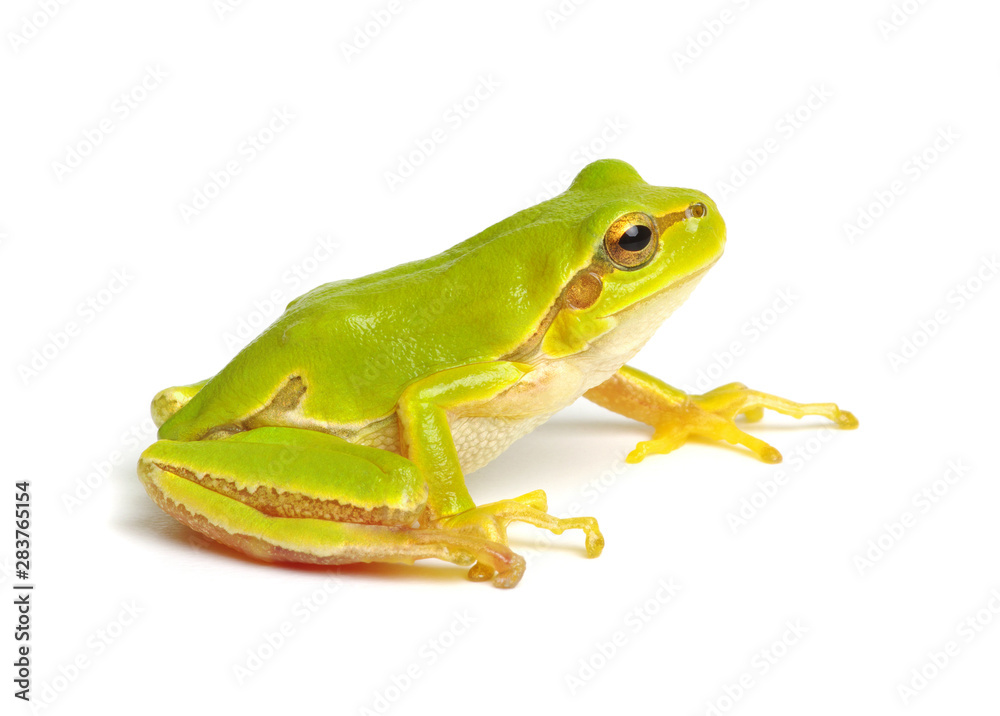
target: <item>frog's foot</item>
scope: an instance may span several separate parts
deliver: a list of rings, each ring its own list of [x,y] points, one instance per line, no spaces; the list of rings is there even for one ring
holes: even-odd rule
[[[660,420],[654,427],[654,437],[650,440],[639,443],[626,459],[631,463],[637,463],[649,454],[667,453],[681,446],[692,436],[725,441],[731,444],[744,446],[756,454],[761,460],[771,463],[781,462],[782,456],[776,448],[740,429],[735,422],[736,416],[743,415],[747,421],[752,422],[762,419],[764,408],[797,418],[812,415],[825,417],[844,430],[858,427],[858,420],[849,412],[841,410],[833,403],[799,403],[750,389],[740,383],[730,383],[698,396],[687,396],[683,402],[659,412]]]
[[[418,470],[406,459],[385,451],[353,445],[331,435],[291,428],[260,428],[217,440],[185,442],[161,440],[149,447],[139,460],[139,475],[153,501],[179,521],[217,541],[250,556],[265,561],[332,565],[362,562],[412,563],[423,558],[436,558],[464,566],[474,565],[471,577],[480,581],[485,569],[497,587],[514,587],[522,576],[526,563],[505,545],[474,534],[413,526],[424,513],[427,488]]]
[[[521,496],[476,507],[463,512],[436,520],[433,525],[446,531],[474,535],[492,542],[507,545],[507,527],[512,522],[523,522],[548,530],[555,534],[561,534],[568,529],[582,529],[586,536],[585,546],[588,557],[598,557],[602,552],[605,542],[594,517],[556,518],[547,513],[547,499],[543,490],[537,490]],[[475,580],[486,580],[493,576],[492,566],[487,563],[479,562],[470,570],[469,577]]]

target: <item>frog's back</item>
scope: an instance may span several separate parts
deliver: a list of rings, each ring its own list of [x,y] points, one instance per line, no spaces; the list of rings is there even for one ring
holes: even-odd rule
[[[558,291],[586,259],[586,247],[553,247],[555,240],[576,229],[554,220],[536,222],[539,207],[533,207],[438,255],[367,276],[323,285],[291,302],[282,316],[239,354],[160,429],[162,439],[197,439],[218,431],[242,430],[249,425],[274,424],[275,411],[284,411],[280,423],[354,430],[390,416],[404,387],[416,379],[454,366],[493,360],[509,354],[528,339],[547,314]],[[497,307],[503,305],[502,315],[517,316],[517,321],[496,321]]]

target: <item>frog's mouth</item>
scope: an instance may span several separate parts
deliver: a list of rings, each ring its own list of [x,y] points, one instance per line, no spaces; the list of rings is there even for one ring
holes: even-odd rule
[[[650,312],[656,316],[666,311],[659,320],[666,320],[672,312],[686,300],[696,286],[711,267],[721,258],[721,254],[705,265],[650,294],[604,317],[612,317],[620,319],[630,315],[633,311]]]

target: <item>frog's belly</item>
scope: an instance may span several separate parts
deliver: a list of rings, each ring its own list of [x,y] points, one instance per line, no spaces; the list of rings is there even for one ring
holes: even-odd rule
[[[468,474],[486,465],[509,447],[513,442],[527,434],[546,421],[552,414],[545,414],[522,418],[491,418],[487,417],[459,418],[452,422],[452,432],[464,474]]]
[[[617,360],[598,360],[595,352],[584,357],[575,356],[556,360],[550,359],[541,361],[514,386],[487,400],[465,405],[448,414],[449,427],[463,473],[467,475],[489,463],[519,438],[527,434],[582,396],[585,391],[609,378],[622,364]],[[360,430],[345,438],[354,443],[399,452],[398,420],[393,416]]]
[[[541,360],[514,386],[487,400],[462,406],[448,415],[449,427],[463,473],[467,475],[489,463],[519,438],[527,434],[582,396],[584,392],[608,379],[625,362],[620,355],[606,356],[597,350],[565,358]],[[346,439],[352,442],[399,452],[398,420],[393,416],[361,430]]]
[[[551,413],[521,417],[452,417],[449,422],[452,436],[459,459],[463,474],[467,475],[484,466],[502,453],[519,438],[529,433],[551,417]],[[351,442],[399,453],[398,421],[394,417],[348,438]]]
[[[606,355],[598,351],[590,351],[575,356],[541,361],[513,387],[485,401],[464,406],[457,411],[449,414],[449,426],[463,473],[467,475],[484,466],[503,452],[513,443],[539,426],[556,413],[577,400],[588,390],[610,378],[625,361],[621,354]],[[399,452],[398,420],[393,416],[361,430],[347,438],[351,442]]]

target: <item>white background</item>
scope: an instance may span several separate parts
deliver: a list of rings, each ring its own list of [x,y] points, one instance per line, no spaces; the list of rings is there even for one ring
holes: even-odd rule
[[[1000,570],[996,441],[998,277],[986,262],[997,250],[998,5],[987,2],[860,2],[621,2],[551,3],[407,2],[358,52],[344,53],[387,2],[246,2],[223,14],[211,0],[172,3],[98,2],[57,5],[15,0],[3,8],[0,204],[4,411],[3,709],[29,710],[12,698],[13,482],[32,480],[33,694],[49,713],[376,712],[391,698],[390,713],[611,712],[776,714],[824,713],[995,714],[1000,706]],[[511,534],[529,569],[514,591],[466,581],[463,570],[443,563],[301,571],[250,562],[193,535],[154,507],[134,475],[134,460],[153,436],[145,411],[157,389],[211,376],[275,313],[274,307],[313,286],[436,253],[563,187],[589,156],[627,159],[650,183],[701,188],[717,200],[729,227],[727,254],[638,357],[635,364],[681,386],[708,387],[735,379],[796,400],[836,401],[862,421],[855,432],[823,432],[823,421],[769,416],[751,430],[785,452],[783,466],[764,465],[739,449],[699,444],[625,468],[619,460],[648,430],[588,404],[572,406],[468,480],[475,500],[488,502],[544,487],[555,515],[575,501],[600,520],[608,545],[600,559],[585,560],[579,532],[552,539],[522,525]],[[251,159],[244,143],[278,111],[295,117]],[[436,130],[443,139],[400,184],[386,180]],[[208,187],[232,159],[241,171],[219,192]],[[215,196],[196,217],[181,213],[201,189]],[[453,104],[476,105],[458,122]],[[858,232],[859,211],[874,217]]]

